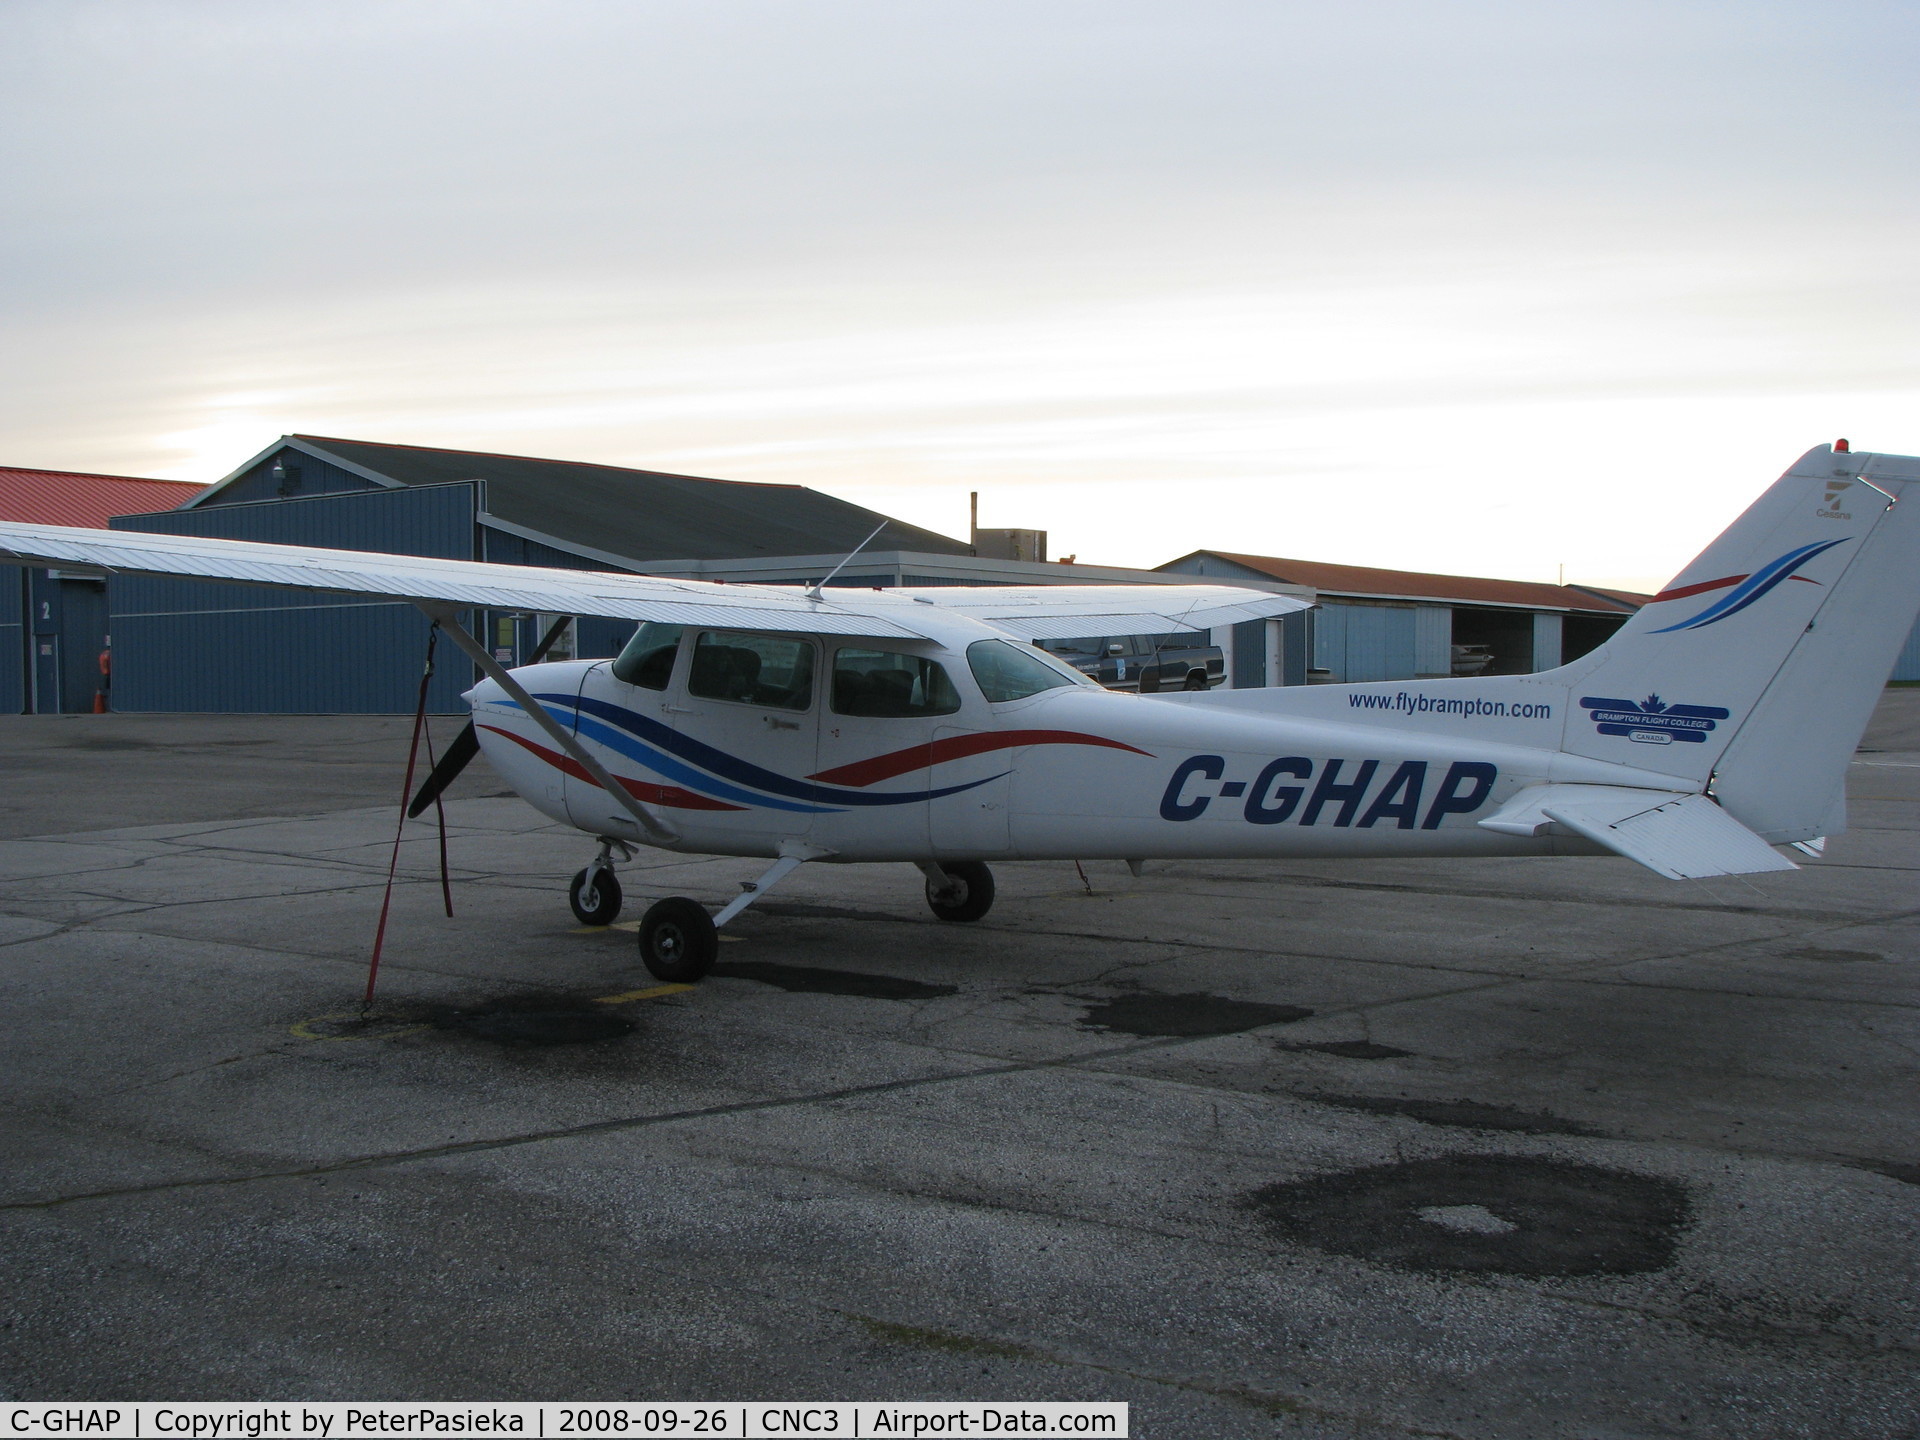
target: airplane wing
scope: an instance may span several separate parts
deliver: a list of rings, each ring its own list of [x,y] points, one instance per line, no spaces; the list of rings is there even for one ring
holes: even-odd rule
[[[1494,815],[1477,822],[1481,827],[1508,834],[1537,835],[1556,825],[1595,842],[1672,880],[1798,869],[1706,795],[1598,785],[1548,784],[1524,789]]]
[[[1244,587],[1202,584],[1165,585],[939,587],[888,592],[962,613],[1026,640],[1058,639],[1091,635],[1128,635],[1200,630],[1312,608],[1312,600]]]
[[[925,638],[911,625],[825,600],[810,600],[793,590],[650,577],[163,534],[0,522],[0,564],[38,565],[116,574],[188,578],[355,594],[410,601],[436,601],[466,607],[595,616],[698,626],[898,638]]]

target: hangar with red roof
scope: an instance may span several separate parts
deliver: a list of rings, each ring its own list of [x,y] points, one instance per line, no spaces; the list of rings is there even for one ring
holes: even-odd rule
[[[0,713],[72,713],[93,711],[107,692],[108,678],[99,660],[110,644],[105,583],[98,578],[25,568],[0,574]],[[0,467],[0,520],[105,529],[115,516],[174,509],[203,493],[205,485],[158,479],[16,467]]]

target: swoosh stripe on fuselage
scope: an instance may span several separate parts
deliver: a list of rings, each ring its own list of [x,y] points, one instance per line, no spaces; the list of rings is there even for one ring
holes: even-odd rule
[[[661,773],[712,794],[772,808],[819,813],[815,808],[747,793],[724,782],[729,780],[793,800],[812,801],[829,806],[880,806],[920,803],[968,790],[997,779],[998,775],[948,787],[897,794],[870,794],[789,778],[724,752],[633,711],[594,698],[548,693],[534,696],[551,710],[557,705],[575,709],[577,731]],[[672,755],[722,777],[718,782],[689,768]],[[608,725],[628,733],[615,733]]]
[[[615,776],[624,789],[640,801],[681,809],[734,811],[744,808],[671,786],[657,785],[620,776]],[[569,776],[599,788],[599,782],[572,758],[541,746],[506,729],[483,724],[481,728],[506,737]]]
[[[953,736],[819,772],[808,778],[829,783],[864,786],[946,761],[999,750],[1032,745],[1061,744],[1098,746],[1118,749],[1152,758],[1150,753],[1129,744],[1089,734],[1055,730],[1017,730]]]

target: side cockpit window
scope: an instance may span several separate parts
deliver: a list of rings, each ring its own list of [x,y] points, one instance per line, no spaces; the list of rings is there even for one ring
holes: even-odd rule
[[[689,695],[801,712],[811,706],[814,662],[813,644],[783,637],[729,632],[702,632],[696,641],[687,683]]]
[[[910,654],[844,647],[836,652],[832,677],[832,710],[839,715],[872,718],[916,718],[951,714],[960,710],[960,696],[942,666],[934,660]]]
[[[682,627],[651,622],[643,623],[610,667],[615,677],[626,683],[654,690],[665,690],[669,681],[682,636]]]

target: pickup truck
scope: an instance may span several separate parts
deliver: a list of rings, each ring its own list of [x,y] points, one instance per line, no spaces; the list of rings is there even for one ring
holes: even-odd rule
[[[1039,641],[1039,645],[1107,688],[1150,694],[1165,690],[1202,690],[1221,684],[1224,678],[1224,656],[1219,646],[1193,643],[1203,637],[1191,632],[1162,635],[1081,637]]]

